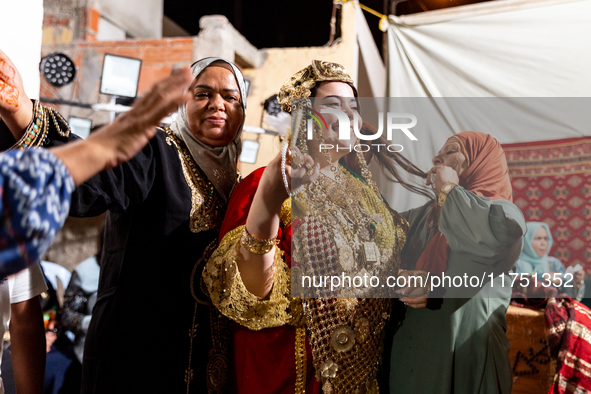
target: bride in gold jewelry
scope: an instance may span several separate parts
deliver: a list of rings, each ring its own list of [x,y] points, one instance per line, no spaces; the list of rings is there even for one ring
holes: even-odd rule
[[[356,287],[331,288],[330,279],[321,289],[301,283],[302,277],[321,279],[328,275],[365,278],[398,274],[400,251],[406,240],[408,223],[383,201],[372,178],[362,153],[357,154],[359,175],[338,164],[357,142],[352,126],[349,140],[340,140],[338,120],[334,114],[323,114],[326,125],[315,125],[313,139],[307,140],[305,127],[296,127],[294,138],[296,142],[282,159],[281,154],[266,167],[254,172],[237,186],[232,196],[220,234],[220,243],[205,268],[202,278],[213,304],[221,313],[213,323],[214,353],[210,358],[210,369],[218,371],[218,379],[211,379],[210,388],[220,391],[226,386],[232,393],[379,393],[376,376],[381,356],[384,329],[391,315],[391,299],[365,297],[381,295],[368,284]],[[307,110],[338,109],[359,122],[357,92],[350,77],[341,65],[314,60],[311,65],[293,75],[281,88],[278,99],[284,111],[296,113],[297,108],[292,108],[292,98],[303,98],[302,105],[308,100]],[[293,298],[297,294],[306,298]]]

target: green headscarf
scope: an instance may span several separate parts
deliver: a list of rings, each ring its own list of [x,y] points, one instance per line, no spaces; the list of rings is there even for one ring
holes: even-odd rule
[[[548,255],[551,249],[553,241],[549,227],[546,223],[540,222],[526,222],[527,231],[524,237],[524,245],[519,259],[516,265],[518,273],[538,273],[538,275],[549,272],[549,268]],[[547,239],[548,247],[545,256],[541,257],[533,250],[532,243],[536,233],[540,227],[545,227],[547,234]]]

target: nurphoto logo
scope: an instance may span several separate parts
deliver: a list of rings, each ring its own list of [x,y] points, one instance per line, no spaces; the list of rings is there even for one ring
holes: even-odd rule
[[[305,114],[308,115],[307,124],[307,140],[313,139],[313,123],[316,122],[321,129],[328,130],[328,125],[322,114],[332,114],[337,117],[339,126],[339,139],[344,140],[350,140],[350,130],[352,128],[356,137],[361,141],[374,141],[381,137],[384,131],[384,118],[386,121],[386,139],[392,142],[395,132],[401,131],[412,141],[417,141],[416,136],[409,130],[417,125],[417,117],[410,113],[395,113],[387,112],[384,116],[384,112],[379,112],[378,121],[378,127],[375,134],[362,134],[359,126],[360,122],[358,113],[354,111],[354,117],[351,126],[351,121],[348,115],[343,111],[336,109],[321,109],[319,112],[309,107]],[[389,152],[402,152],[403,146],[399,144],[373,144],[372,142],[371,146],[367,144],[358,144],[351,147],[345,148],[337,146],[337,150],[353,148],[357,152],[366,152],[370,150],[373,145],[379,151],[381,147],[385,147]],[[333,144],[320,144],[320,150],[334,148]],[[407,122],[400,122],[404,120]]]

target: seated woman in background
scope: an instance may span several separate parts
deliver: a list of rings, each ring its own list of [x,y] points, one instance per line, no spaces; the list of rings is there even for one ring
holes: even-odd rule
[[[549,255],[553,241],[549,227],[546,223],[540,222],[527,222],[527,232],[524,238],[524,246],[521,254],[516,266],[517,273],[531,274],[536,273],[541,280],[543,274],[550,273],[552,278],[557,277],[561,277],[564,281],[564,275],[566,270],[562,262],[558,259]],[[554,275],[555,273],[560,275]]]

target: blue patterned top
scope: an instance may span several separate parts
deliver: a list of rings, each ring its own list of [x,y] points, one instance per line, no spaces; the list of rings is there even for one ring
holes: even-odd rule
[[[48,248],[69,214],[71,194],[74,189],[74,183],[68,171],[61,161],[47,150],[41,149],[7,151],[0,155],[0,282],[8,275],[15,273],[38,261],[40,257]]]

